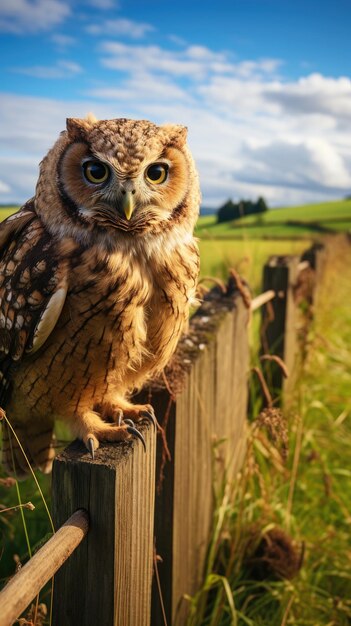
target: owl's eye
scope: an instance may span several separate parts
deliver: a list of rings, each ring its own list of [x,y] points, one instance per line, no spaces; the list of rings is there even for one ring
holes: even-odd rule
[[[90,161],[86,161],[83,165],[83,172],[84,176],[88,182],[95,184],[99,184],[103,183],[107,181],[110,175],[110,171],[108,167],[104,163],[97,161],[92,160]]]
[[[166,179],[168,175],[168,165],[163,163],[155,163],[150,165],[146,171],[146,180],[152,184],[159,184],[163,183]]]

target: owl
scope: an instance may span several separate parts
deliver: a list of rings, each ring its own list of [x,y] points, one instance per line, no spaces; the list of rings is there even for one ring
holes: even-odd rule
[[[51,470],[54,453],[54,421],[59,418],[69,425],[73,436],[81,439],[93,457],[101,441],[113,442],[142,436],[135,423],[144,417],[155,420],[151,405],[132,404],[131,394],[163,369],[174,352],[189,315],[189,308],[194,298],[199,268],[198,250],[193,231],[199,210],[200,196],[197,172],[186,142],[187,128],[177,125],[158,126],[151,122],[125,119],[97,120],[91,115],[84,119],[67,119],[66,128],[41,163],[35,196],[0,226],[0,402],[31,464],[46,473]],[[27,464],[16,439],[4,422],[3,462],[8,471],[22,478],[28,471]]]

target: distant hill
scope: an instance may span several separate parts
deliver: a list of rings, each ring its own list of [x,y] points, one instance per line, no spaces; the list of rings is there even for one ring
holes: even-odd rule
[[[196,229],[196,234],[202,238],[241,238],[245,237],[256,238],[285,238],[314,237],[323,234],[341,232],[351,232],[351,200],[329,202],[270,210],[256,216],[246,216],[240,219],[229,222],[218,223],[217,219],[215,214],[200,215]]]

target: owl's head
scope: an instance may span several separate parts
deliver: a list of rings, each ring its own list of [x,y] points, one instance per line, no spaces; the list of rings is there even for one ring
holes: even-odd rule
[[[186,127],[175,125],[158,126],[148,121],[120,119],[98,121],[91,115],[84,119],[67,119],[67,128],[42,162],[36,193],[36,206],[43,220],[53,230],[58,227],[65,234],[87,240],[89,235],[105,235],[110,240],[121,236],[141,236],[146,233],[158,233],[184,221],[188,226],[193,226],[198,212],[199,198],[198,181],[193,161],[186,144]]]

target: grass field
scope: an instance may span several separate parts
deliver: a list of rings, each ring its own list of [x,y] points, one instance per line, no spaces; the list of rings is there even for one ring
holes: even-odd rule
[[[284,255],[289,254],[300,254],[309,247],[311,241],[307,239],[305,240],[288,240],[284,241],[278,240],[254,240],[250,239],[236,240],[208,240],[200,238],[199,244],[200,252],[200,266],[201,276],[213,276],[225,279],[228,275],[228,268],[234,268],[247,280],[254,294],[260,293],[261,285],[262,268],[268,257],[272,254]]]
[[[288,237],[292,238],[318,236],[320,232],[319,227],[335,232],[351,230],[351,200],[346,200],[318,204],[269,210],[265,213],[257,216],[247,216],[235,221],[217,224],[217,216],[206,216],[200,217],[196,232],[200,238],[214,238],[219,237],[238,238],[242,237],[253,238],[273,238]]]
[[[306,206],[285,208],[268,211],[258,218],[249,216],[236,221],[217,224],[215,216],[204,216],[199,219],[196,231],[199,241],[201,261],[201,275],[206,276],[210,275],[223,278],[227,275],[229,266],[235,268],[246,278],[255,294],[260,291],[262,267],[269,256],[273,254],[301,254],[313,241],[320,240],[326,233],[308,225],[307,222],[319,223],[324,228],[333,232],[343,232],[351,230],[351,200],[333,202]],[[286,223],[291,220],[300,221],[301,225]]]
[[[0,222],[2,221],[14,213],[19,207],[12,205],[14,206],[10,206],[6,207],[4,206],[0,207]]]
[[[271,426],[258,420],[251,423],[247,457],[239,481],[218,491],[208,562],[203,586],[190,601],[191,615],[186,626],[349,626],[351,619],[350,527],[351,523],[351,473],[349,461],[351,450],[351,404],[350,397],[351,375],[351,309],[349,303],[351,284],[351,245],[336,243],[330,251],[323,285],[320,292],[314,323],[309,336],[308,358],[301,370],[293,395],[289,400],[289,409]],[[286,462],[280,452],[286,425],[288,426],[289,452]],[[265,554],[256,550],[263,537],[269,537]]]

